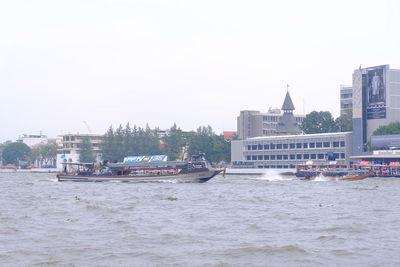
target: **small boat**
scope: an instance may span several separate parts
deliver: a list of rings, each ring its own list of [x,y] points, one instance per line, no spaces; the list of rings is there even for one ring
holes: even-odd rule
[[[307,176],[302,179],[307,180],[314,180],[318,178],[318,177],[322,177],[323,179],[330,180],[347,181],[351,181],[362,180],[372,176],[374,174],[371,172],[367,172],[369,173],[359,174],[349,174],[342,176],[325,176],[324,174],[320,173],[319,175]]]
[[[159,158],[163,155],[149,156],[144,156],[132,157],[136,160],[130,161],[125,161],[121,163],[110,163],[104,162],[103,164],[85,163],[63,163],[63,172],[56,175],[59,181],[94,182],[148,182],[184,182],[201,183],[206,182],[215,176],[220,173],[225,173],[225,169],[213,169],[205,159],[203,154],[198,155],[193,155],[190,160],[186,162],[174,161],[166,161],[166,156],[162,157],[165,160],[159,161],[152,161],[153,158]]]

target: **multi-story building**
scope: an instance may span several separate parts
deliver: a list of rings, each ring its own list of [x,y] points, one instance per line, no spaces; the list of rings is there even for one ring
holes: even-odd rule
[[[322,164],[328,162],[328,156],[335,159],[338,164],[348,164],[351,153],[352,132],[339,132],[337,133],[309,134],[305,135],[295,135],[277,136],[249,138],[245,140],[233,140],[231,143],[231,161],[234,168],[293,168],[298,164],[304,164],[309,161],[318,164]]]
[[[15,141],[22,143],[23,143],[27,145],[32,148],[33,146],[38,145],[42,143],[47,143],[48,141],[48,139],[46,135],[38,134],[40,135],[26,134],[21,135],[18,140]]]
[[[396,69],[390,69],[388,65],[356,69],[353,74],[352,108],[353,114],[353,155],[361,155],[366,149],[365,145],[369,142],[372,134],[378,127],[386,125],[392,122],[400,121],[400,70]]]
[[[59,136],[62,138],[61,144],[57,152],[57,168],[61,167],[61,163],[65,161],[74,162],[79,162],[79,154],[81,143],[86,139],[90,141],[93,147],[93,150],[96,156],[99,161],[101,158],[101,145],[104,141],[104,134],[81,134],[64,134]]]
[[[279,134],[287,134],[300,133],[299,125],[301,124],[305,117],[304,115],[293,115],[294,106],[289,94],[289,92],[287,92],[284,103],[281,110],[279,109],[269,109],[267,113],[261,113],[260,111],[250,110],[246,110],[240,111],[240,115],[237,119],[237,130],[239,139],[244,139],[253,137],[268,136]]]
[[[342,85],[340,87],[340,115],[351,115],[352,113],[352,86]]]

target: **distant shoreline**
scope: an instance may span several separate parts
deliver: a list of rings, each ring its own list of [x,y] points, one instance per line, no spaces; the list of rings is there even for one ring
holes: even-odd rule
[[[59,169],[57,168],[33,168],[31,169],[0,169],[0,173],[58,173],[59,171]]]

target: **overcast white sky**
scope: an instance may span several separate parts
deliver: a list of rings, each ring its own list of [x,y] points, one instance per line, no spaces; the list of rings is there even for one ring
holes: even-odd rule
[[[227,1],[105,0],[38,0],[32,1],[0,0],[0,142],[17,139],[19,135],[43,133],[51,137],[64,133],[87,133],[86,121],[92,133],[104,133],[109,126],[128,122],[144,127],[147,123],[152,127],[168,128],[175,123],[184,130],[192,130],[201,125],[211,125],[217,134],[225,130],[236,130],[236,118],[241,110],[249,109],[267,111],[269,107],[281,107],[288,83],[297,114],[323,110],[332,112],[335,117],[339,115],[339,84],[351,84],[353,69],[390,63],[391,68],[400,68],[400,1],[391,0],[385,1],[325,1],[317,0],[287,1],[250,1]]]

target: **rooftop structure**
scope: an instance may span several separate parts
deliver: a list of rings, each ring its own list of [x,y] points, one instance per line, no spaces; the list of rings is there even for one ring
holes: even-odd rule
[[[267,113],[261,113],[260,111],[252,110],[246,110],[240,111],[240,115],[237,119],[237,130],[239,139],[243,139],[260,136],[270,136],[278,134],[297,134],[301,133],[300,126],[306,115],[293,115],[294,105],[288,91],[287,93],[281,110],[277,108],[274,109],[270,108]]]

